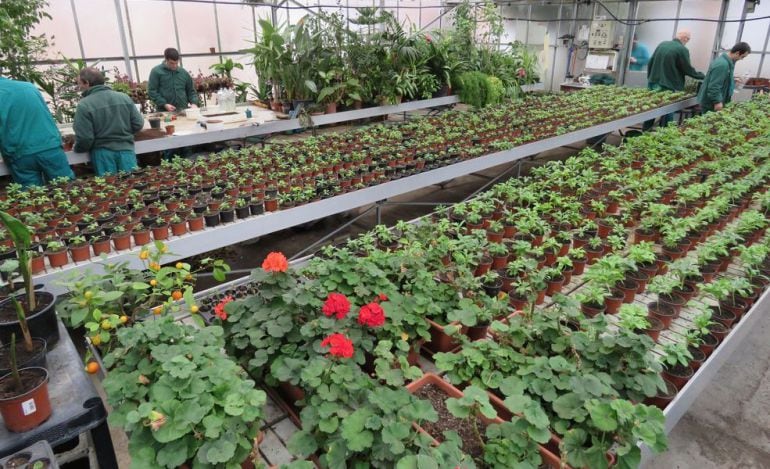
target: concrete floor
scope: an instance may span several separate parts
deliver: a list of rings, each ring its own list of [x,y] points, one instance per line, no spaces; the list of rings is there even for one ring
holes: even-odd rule
[[[651,469],[770,468],[770,339],[770,318],[765,316],[720,371],[710,388],[702,393],[669,436],[669,451],[652,459],[645,467]],[[226,259],[233,269],[246,271],[258,267],[268,252],[279,250],[290,257],[350,219],[356,213],[350,213],[321,220],[309,227],[291,229],[227,248],[213,254]],[[394,199],[394,203],[412,201],[450,203],[462,200],[508,167],[503,166],[453,180],[444,187],[434,186]],[[390,205],[383,208],[382,217],[384,223],[392,224],[401,219],[411,219],[429,212],[432,208],[424,206]],[[348,237],[369,229],[376,223],[373,210],[333,238],[332,242],[340,242]],[[121,469],[129,466],[126,438],[120,430],[113,429],[112,433]],[[533,162],[525,162],[525,169],[552,159],[561,159],[576,152],[572,149],[561,148],[541,155]],[[272,431],[280,437],[281,429],[273,427]],[[617,143],[618,137],[611,137],[610,142]]]

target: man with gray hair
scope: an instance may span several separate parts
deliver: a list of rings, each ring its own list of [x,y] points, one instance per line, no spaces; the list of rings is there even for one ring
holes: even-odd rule
[[[74,150],[78,152],[89,152],[95,173],[99,176],[121,172],[129,172],[138,166],[134,146],[134,134],[143,128],[144,120],[129,95],[114,91],[106,85],[104,75],[96,68],[88,67],[80,72],[78,82],[83,97],[77,107],[73,127],[76,137]]]
[[[687,30],[680,30],[673,40],[660,43],[649,60],[647,68],[648,72],[648,88],[655,91],[683,91],[685,84],[685,75],[700,80],[704,79],[704,74],[695,70],[690,63],[690,55],[686,45],[690,40],[692,34]],[[673,113],[661,117],[660,126],[665,126],[672,119]],[[644,124],[645,130],[651,128],[654,121],[649,121]]]

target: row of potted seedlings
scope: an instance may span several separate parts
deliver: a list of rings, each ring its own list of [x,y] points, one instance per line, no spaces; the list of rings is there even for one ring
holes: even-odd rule
[[[327,248],[300,272],[291,271],[273,255],[253,275],[250,283],[233,292],[243,299],[222,298],[213,306],[214,320],[225,328],[227,350],[254,376],[280,391],[301,410],[296,417],[303,429],[292,437],[288,448],[299,458],[307,457],[327,466],[364,460],[385,466],[428,458],[442,464],[512,467],[566,462],[575,467],[605,467],[612,463],[634,466],[639,457],[639,440],[658,451],[666,448],[661,410],[637,403],[654,397],[666,387],[654,341],[644,333],[618,327],[603,314],[585,316],[577,302],[552,290],[551,308],[516,311],[511,305],[518,293],[532,306],[546,293],[544,270],[555,268],[576,277],[589,248],[601,247],[595,266],[628,260],[610,253],[627,251],[642,265],[667,265],[661,251],[646,242],[627,247],[628,231],[658,212],[665,198],[676,199],[675,189],[699,174],[704,165],[714,170],[713,181],[735,179],[740,172],[750,186],[736,200],[767,184],[767,154],[751,154],[768,143],[736,132],[736,128],[766,130],[762,101],[743,105],[726,115],[711,115],[690,123],[684,132],[673,128],[659,132],[660,141],[642,138],[600,155],[588,151],[565,162],[546,165],[533,179],[509,181],[470,203],[438,211],[430,221],[417,226],[401,223],[391,230],[379,227],[339,248]],[[446,390],[446,383],[429,376],[420,382],[414,353],[423,343],[449,379],[466,390]],[[596,233],[579,249],[571,243],[592,227],[587,211],[615,222],[604,238]],[[735,222],[736,230],[755,238],[761,234],[754,211],[747,211]],[[704,147],[719,140],[724,154],[705,155],[686,147],[692,142]],[[652,152],[654,146],[678,143],[678,154]],[[440,332],[463,347],[441,351]],[[618,203],[619,213],[593,203],[597,198]],[[717,216],[735,217],[743,208],[728,205],[728,211]],[[413,400],[399,386],[413,380],[406,390],[432,405]],[[769,208],[765,193],[755,196],[762,211]],[[673,178],[659,176],[660,167],[679,173]],[[552,192],[557,180],[568,194]],[[432,332],[427,318],[444,330]],[[510,282],[491,266],[495,261]]]
[[[651,93],[647,91],[612,87],[592,90],[577,95],[527,96],[522,103],[474,112],[452,111],[438,117],[427,117],[396,126],[377,125],[349,132],[309,138],[299,142],[271,145],[264,149],[248,148],[239,151],[229,150],[200,161],[179,159],[129,174],[72,181],[58,181],[48,187],[23,191],[13,185],[0,195],[0,208],[20,217],[35,233],[36,243],[32,246],[35,272],[89,259],[100,254],[123,250],[246,218],[315,201],[540,139],[594,125],[683,99],[682,93]],[[8,237],[0,231],[0,256],[11,256]]]
[[[575,300],[551,290],[552,307],[533,309],[532,304],[546,300],[547,278],[572,275],[565,292],[583,279],[589,251],[597,253],[593,265],[616,258],[612,253],[632,253],[643,264],[667,265],[658,248],[646,243],[628,244],[628,233],[662,210],[658,205],[688,205],[690,196],[680,197],[678,189],[710,167],[709,184],[738,201],[767,184],[767,140],[767,136],[766,102],[760,100],[692,120],[683,131],[672,127],[628,142],[621,148],[605,148],[603,155],[589,150],[564,162],[546,164],[530,178],[500,184],[471,202],[441,209],[421,224],[398,223],[392,230],[380,226],[339,248],[327,247],[302,270],[291,270],[284,256],[272,252],[249,282],[216,298],[209,306],[215,330],[223,329],[225,351],[255,379],[283,395],[301,428],[289,441],[289,450],[299,459],[288,467],[304,467],[316,463],[326,467],[366,463],[379,468],[429,461],[440,467],[561,467],[601,467],[638,464],[640,440],[658,452],[665,449],[664,418],[660,409],[639,403],[667,389],[654,341],[644,333],[618,326],[605,314],[585,315]],[[124,427],[163,422],[159,429],[175,429],[186,417],[159,411],[136,420],[129,412],[139,406],[148,411],[163,401],[151,398],[163,388],[152,379],[143,384],[142,371],[128,361],[107,393]],[[170,447],[161,434],[149,431],[141,437],[156,450],[139,455],[158,466],[177,467],[165,459]],[[753,211],[730,205],[714,219],[741,215],[730,227],[757,237]],[[145,335],[143,322],[121,330],[120,349],[137,346],[135,334],[163,347],[156,334]],[[430,356],[457,388],[418,369],[420,352]],[[755,195],[757,207],[765,213],[770,207],[766,193]],[[604,238],[598,234],[599,220],[613,225]],[[748,189],[730,188],[729,181],[749,181]],[[201,301],[189,306],[192,314],[207,310]],[[108,354],[107,363],[120,360],[122,351]],[[760,243],[744,248],[758,258]],[[184,357],[164,355],[168,359],[181,366]],[[713,242],[712,235],[697,251]]]

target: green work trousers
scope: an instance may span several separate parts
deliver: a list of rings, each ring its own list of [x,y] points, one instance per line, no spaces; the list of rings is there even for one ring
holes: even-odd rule
[[[74,173],[70,167],[66,156],[61,148],[55,148],[32,155],[27,155],[6,160],[9,170],[14,181],[20,184],[24,187],[37,186],[41,186],[54,179],[61,177],[66,177],[70,179],[74,179]]]
[[[109,174],[116,174],[120,172],[130,172],[138,167],[136,155],[134,150],[112,150],[104,148],[91,149],[90,155],[94,170],[97,176],[101,176]]]

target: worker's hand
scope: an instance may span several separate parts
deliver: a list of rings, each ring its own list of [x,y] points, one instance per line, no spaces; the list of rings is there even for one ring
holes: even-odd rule
[[[166,111],[170,112],[174,112],[176,109],[176,107],[171,104],[165,104],[164,107]]]
[[[720,103],[715,104],[714,107],[715,111],[721,111],[723,108],[723,103],[720,102]]]
[[[632,63],[632,64],[637,62],[637,59],[634,57],[630,57],[630,63]]]
[[[197,108],[198,106],[196,104],[192,103],[190,103],[190,108]]]

